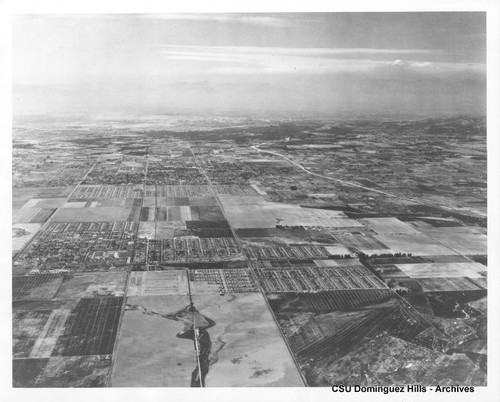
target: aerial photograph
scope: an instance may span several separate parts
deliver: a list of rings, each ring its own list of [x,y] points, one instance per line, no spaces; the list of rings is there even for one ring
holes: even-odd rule
[[[312,387],[356,386],[487,387],[487,314],[487,220],[486,12],[325,12],[273,13],[19,14],[12,19],[12,388],[180,387]]]

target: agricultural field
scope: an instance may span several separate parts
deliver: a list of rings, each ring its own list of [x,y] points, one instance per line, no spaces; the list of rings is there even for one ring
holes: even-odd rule
[[[130,221],[134,221],[133,216],[133,208],[115,207],[96,207],[94,208],[63,208],[57,211],[53,218],[53,222],[101,222]]]
[[[418,281],[422,288],[424,292],[433,292],[456,291],[474,291],[481,290],[485,288],[477,283],[474,279],[470,279],[466,277],[446,277],[442,278],[419,278]]]
[[[96,297],[92,298],[81,298],[77,304],[66,319],[64,330],[59,336],[52,352],[53,355],[70,356],[103,355],[112,354],[117,332],[123,301],[123,297]]]
[[[484,270],[484,266],[480,264],[472,262],[466,263],[441,263],[419,264],[398,264],[395,266],[406,275],[413,278],[435,278],[458,277],[463,277],[476,278],[482,276],[478,273]]]
[[[487,236],[483,232],[483,231],[475,227],[468,227],[446,228],[434,228],[424,231],[427,235],[443,244],[453,250],[463,255],[487,255]]]
[[[374,236],[366,235],[357,235],[345,234],[343,235],[336,235],[334,236],[338,241],[349,249],[350,249],[362,252],[368,255],[375,254],[380,254],[389,253],[392,251],[384,243],[378,240]]]
[[[374,235],[374,238],[388,247],[391,253],[400,253],[411,254],[415,256],[448,255],[458,254],[456,252],[424,235],[420,234],[413,234],[407,235],[403,234],[401,235]]]
[[[56,209],[62,207],[66,201],[66,198],[42,198],[44,199],[36,198],[32,198],[23,205],[23,208],[31,208],[52,209]]]
[[[418,233],[418,231],[410,225],[403,222],[396,218],[390,217],[388,218],[369,218],[361,219],[358,221],[376,233],[376,234],[383,235],[406,234]]]
[[[32,208],[23,206],[22,208],[17,211],[13,217],[13,224],[32,224],[39,223],[41,224],[46,222],[57,209],[43,208]]]
[[[40,200],[47,199],[56,199],[55,203],[59,202],[70,194],[74,187],[13,187],[12,192],[12,203],[13,213],[14,213],[32,199]],[[48,208],[57,208],[54,204]],[[44,201],[43,205],[45,208],[47,204]],[[37,201],[32,201],[31,203],[37,204]]]
[[[231,119],[207,123],[208,130],[196,129],[196,117],[162,116],[152,127],[148,120],[105,123],[80,121],[71,126],[40,121],[22,130],[14,156],[12,302],[14,387],[279,387],[330,386],[335,383],[372,385],[417,384],[485,385],[487,364],[487,238],[484,177],[478,167],[485,163],[480,121],[467,120],[311,122],[257,122],[245,118],[234,127]],[[170,131],[162,119],[174,119],[179,131]],[[437,154],[444,163],[435,166]]]
[[[12,283],[12,299],[15,300],[40,299],[50,299],[54,298],[60,287],[64,279],[64,276],[60,274],[44,274],[46,275],[26,276],[14,276]]]

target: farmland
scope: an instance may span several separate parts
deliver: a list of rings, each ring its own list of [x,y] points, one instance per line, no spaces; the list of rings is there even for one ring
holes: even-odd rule
[[[472,147],[479,157],[485,154],[481,120],[431,120],[438,134],[426,135],[430,122],[316,122],[308,121],[263,123],[209,130],[173,131],[123,123],[118,130],[104,120],[93,125],[60,126],[37,121],[51,136],[39,135],[25,127],[16,127],[15,135],[31,146],[14,147],[12,300],[13,304],[13,386],[18,387],[194,387],[329,386],[335,382],[373,384],[433,383],[485,385],[486,377],[487,230],[484,215],[484,187],[471,185],[472,190],[452,183],[482,183],[485,160],[459,157]],[[445,164],[435,168],[436,146]],[[367,143],[375,152],[366,153]]]

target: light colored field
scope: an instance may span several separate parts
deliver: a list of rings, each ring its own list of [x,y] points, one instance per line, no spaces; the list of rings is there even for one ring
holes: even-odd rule
[[[100,208],[64,208],[57,211],[53,218],[53,222],[88,222],[121,221],[126,221],[131,211],[131,208],[107,207],[102,207]]]
[[[156,315],[145,314],[141,309],[128,309],[124,314],[122,325],[118,340],[118,347],[114,357],[115,361],[111,378],[111,385],[115,387],[191,387],[191,373],[196,367],[196,356],[193,341],[189,339],[182,339],[176,336],[183,328],[184,324],[179,322]],[[161,314],[173,313],[189,305],[189,298],[185,296],[150,296],[148,297],[130,297],[126,300],[128,305],[141,305],[148,310]]]
[[[410,235],[374,235],[373,237],[389,247],[393,253],[410,253],[415,256],[440,255],[450,255],[457,254],[446,247],[443,246],[426,236],[419,234],[414,234]]]
[[[396,266],[408,276],[414,278],[439,278],[462,277],[478,278],[482,276],[477,272],[483,271],[484,266],[478,263],[472,262],[465,263],[435,263],[413,264],[396,264]]]
[[[469,255],[474,255],[487,254],[487,236],[482,233],[482,228],[468,227],[447,227],[443,228],[436,228],[428,229],[426,232],[429,236],[444,244],[460,254]]]
[[[297,370],[260,293],[249,293],[245,294],[229,294],[222,296],[217,294],[207,295],[194,295],[194,304],[203,315],[215,321],[216,325],[208,330],[212,343],[211,357],[215,361],[211,366],[206,378],[206,387],[243,387],[266,386],[304,386]]]
[[[236,228],[275,228],[278,218],[282,220],[281,224],[285,225],[292,221],[298,220],[298,217],[303,214],[300,207],[292,206],[294,205],[267,202],[260,197],[219,196],[223,206],[227,217],[232,226]],[[288,221],[285,224],[284,220]]]
[[[172,239],[174,236],[174,226],[172,222],[161,221],[157,221],[159,222],[156,222],[156,240],[167,239]],[[185,228],[185,225],[181,225],[184,226]]]
[[[66,202],[66,198],[52,198],[44,199],[38,198],[34,198],[27,201],[24,205],[24,207],[35,208],[51,208],[55,209],[60,207]]]
[[[399,234],[407,234],[418,233],[418,231],[413,227],[403,222],[398,219],[393,217],[387,218],[370,218],[360,219],[359,221],[364,225],[378,234],[382,235]]]
[[[216,199],[212,196],[205,196],[203,197],[189,197],[189,205],[192,206],[218,206]]]
[[[487,297],[484,297],[478,300],[469,302],[468,304],[475,309],[486,315],[487,313],[487,306],[488,302],[487,301]]]
[[[40,229],[43,224],[37,223],[32,223],[28,224],[12,224],[12,252],[14,253],[20,251],[35,235]]]
[[[479,277],[475,278],[471,278],[472,282],[478,286],[484,289],[487,289],[487,278],[483,277]]]
[[[45,325],[37,339],[30,354],[29,358],[50,358],[56,345],[58,338],[64,331],[64,326],[68,317],[69,317],[71,311],[67,309],[54,309],[51,313]]]
[[[191,211],[189,206],[181,206],[179,207],[180,211],[181,221],[185,222],[186,221],[192,220]]]
[[[67,274],[57,293],[57,298],[62,299],[101,296],[122,296],[124,295],[127,276],[127,272],[103,272],[71,274]]]
[[[156,208],[154,207],[150,207],[148,208],[148,212],[147,221],[150,222],[154,222],[156,219]]]
[[[206,294],[213,295],[215,294],[219,296],[220,288],[218,284],[210,284],[204,281],[191,281],[190,284],[192,294],[197,295],[202,295]]]
[[[21,209],[20,209],[14,214],[13,219],[13,223],[30,223],[30,221],[42,210],[39,208],[22,207]]]
[[[139,226],[138,237],[143,238],[154,239],[155,237],[155,222],[139,222]]]
[[[62,207],[65,208],[83,208],[86,206],[87,202],[85,201],[81,202],[81,201],[76,202],[74,201],[70,202],[66,202]],[[91,206],[92,208],[92,205]]]
[[[345,235],[335,235],[334,237],[347,247],[360,251],[368,255],[375,254],[381,254],[390,252],[389,248],[383,243],[370,235],[362,236],[364,235],[353,235],[347,234]]]
[[[324,246],[327,251],[330,255],[342,255],[351,254],[351,252],[345,247],[339,244],[340,245],[326,245]]]
[[[315,265],[319,267],[328,267],[349,266],[357,266],[361,265],[359,259],[351,258],[347,259],[340,259],[332,260],[334,259],[322,260],[314,260]]]
[[[88,206],[93,208],[98,207],[125,207],[140,206],[142,202],[139,198],[102,198],[101,199],[91,200],[93,201],[87,200],[90,201]]]
[[[233,227],[238,228],[273,228],[277,225],[288,226],[325,226],[340,227],[363,226],[356,221],[346,218],[342,212],[304,208],[294,205],[282,203],[268,202],[261,197],[256,196],[252,197],[220,196],[226,215]]]
[[[20,208],[28,201],[33,198],[37,199],[56,198],[61,198],[66,196],[72,191],[73,187],[31,187],[17,188],[17,187],[12,189],[12,202],[13,208]]]
[[[127,288],[127,296],[152,296],[175,295],[184,295],[188,294],[187,274],[185,270],[171,270],[167,271],[132,272],[131,272]]]
[[[433,292],[456,291],[481,290],[481,288],[466,278],[419,278],[418,281],[422,287],[424,292]]]
[[[156,198],[154,197],[144,197],[142,206],[145,207],[155,207],[156,203]]]

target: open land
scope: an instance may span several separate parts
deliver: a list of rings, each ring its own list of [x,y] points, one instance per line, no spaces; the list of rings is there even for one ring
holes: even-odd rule
[[[486,321],[487,289],[486,147],[485,120],[481,118],[446,118],[409,121],[348,120],[244,121],[228,118],[209,127],[187,118],[184,129],[165,115],[165,125],[98,120],[79,119],[68,125],[49,119],[28,118],[14,124],[13,155],[13,386],[18,387],[107,387],[330,386],[335,383],[369,385],[433,384],[485,385],[487,368]]]

